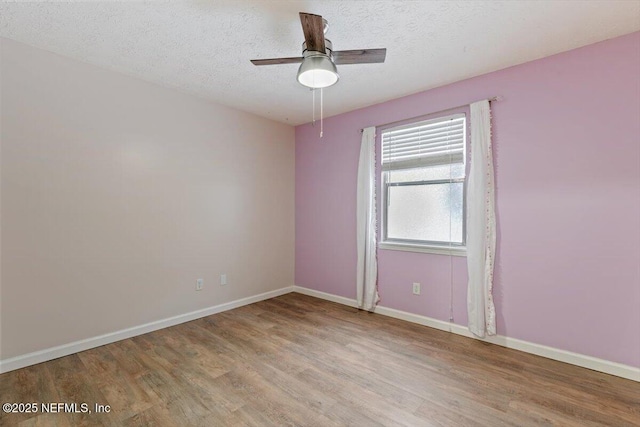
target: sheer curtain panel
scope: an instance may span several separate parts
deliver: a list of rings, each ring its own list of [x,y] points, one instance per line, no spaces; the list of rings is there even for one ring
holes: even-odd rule
[[[377,226],[375,186],[375,126],[363,129],[357,180],[357,300],[359,308],[372,311],[375,307],[379,300],[377,288],[376,230]]]
[[[492,154],[490,104],[488,99],[470,104],[471,146],[471,155],[467,194],[467,261],[469,277],[467,299],[469,330],[478,337],[483,337],[496,334],[495,311],[492,295],[496,232],[493,158]]]

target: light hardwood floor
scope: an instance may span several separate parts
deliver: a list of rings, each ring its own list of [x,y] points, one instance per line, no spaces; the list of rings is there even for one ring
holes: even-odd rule
[[[640,383],[623,379],[355,309],[298,294],[287,295],[9,373],[0,375],[0,402],[69,402],[111,405],[111,413],[0,414],[0,425],[41,426],[113,425],[136,426],[276,426],[289,425],[312,426],[518,426],[541,425],[578,426],[615,426],[640,425]]]

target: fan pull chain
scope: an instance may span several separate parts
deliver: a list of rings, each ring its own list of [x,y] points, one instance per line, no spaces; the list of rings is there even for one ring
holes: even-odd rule
[[[321,87],[320,92],[320,138],[324,137],[323,136],[323,90]]]
[[[323,90],[324,89],[320,88],[320,138],[324,137],[323,136]],[[312,112],[312,126],[315,126],[316,120],[316,107],[315,94],[317,89],[312,89],[312,105],[313,103]]]
[[[312,111],[312,126],[315,126],[315,89],[312,89],[312,102],[313,106]]]

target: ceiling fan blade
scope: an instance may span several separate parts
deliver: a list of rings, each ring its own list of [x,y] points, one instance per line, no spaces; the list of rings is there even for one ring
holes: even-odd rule
[[[301,63],[304,57],[288,57],[286,58],[282,58],[260,59],[255,59],[250,61],[256,66],[267,65],[288,64],[297,63]]]
[[[307,48],[307,50],[313,51],[317,51],[322,53],[326,53],[324,33],[324,24],[322,16],[300,12],[299,13]]]
[[[334,63],[337,65],[344,64],[377,63],[384,63],[386,56],[386,48],[379,49],[370,49],[352,50],[334,51],[333,54]]]

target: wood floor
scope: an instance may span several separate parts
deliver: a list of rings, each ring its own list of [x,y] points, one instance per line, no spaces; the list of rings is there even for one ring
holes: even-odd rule
[[[92,411],[96,403],[112,407],[109,413],[0,414],[0,425],[41,426],[115,425],[134,426],[382,426],[526,426],[533,425],[592,426],[600,425],[615,426],[640,425],[640,383],[550,360],[298,294],[291,294],[12,372],[0,375],[0,402],[87,403]]]

